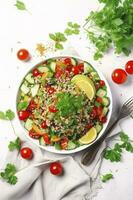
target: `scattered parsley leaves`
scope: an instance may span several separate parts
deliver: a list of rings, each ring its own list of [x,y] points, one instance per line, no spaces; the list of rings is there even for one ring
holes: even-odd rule
[[[2,172],[0,172],[0,177],[2,178],[9,183],[13,185],[17,183],[17,177],[15,175],[16,171],[17,172],[16,168],[14,164],[8,163],[6,166],[5,170]]]
[[[67,39],[64,34],[60,32],[57,32],[53,34],[51,32],[49,35],[50,39],[52,39],[55,43],[55,48],[58,49],[63,49],[62,41],[63,42],[65,42]]]
[[[16,9],[23,10],[27,10],[25,4],[21,1],[17,0],[15,6],[18,8]]]
[[[0,111],[0,119],[5,120],[12,120],[16,117],[15,116],[14,112],[10,109],[8,109],[5,113],[2,111]]]
[[[107,174],[101,176],[101,178],[102,182],[106,182],[110,180],[111,179],[113,179],[113,175],[111,173],[107,173]]]
[[[8,146],[9,150],[11,151],[16,150],[14,149],[20,150],[21,147],[21,143],[20,138],[16,137],[18,138],[14,141],[10,141],[10,142]]]
[[[76,23],[68,22],[67,25],[68,26],[65,30],[64,32],[67,36],[71,35],[76,34],[76,35],[80,33],[80,25]]]

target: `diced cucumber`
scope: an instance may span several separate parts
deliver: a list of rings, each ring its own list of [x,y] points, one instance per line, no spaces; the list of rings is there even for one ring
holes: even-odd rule
[[[97,81],[101,79],[100,78],[97,72],[92,72],[90,73],[93,79],[93,81]]]
[[[107,97],[103,97],[102,100],[102,104],[105,106],[109,106],[110,102],[109,98]]]
[[[68,143],[67,149],[70,150],[71,150],[76,148],[76,144],[74,142],[70,141]]]
[[[30,84],[34,84],[34,79],[32,73],[29,73],[25,78]]]
[[[25,127],[28,131],[32,129],[33,123],[34,122],[30,119],[27,119],[25,125]]]
[[[39,84],[34,85],[31,89],[32,98],[33,97],[35,97],[37,93],[39,88]]]
[[[78,63],[76,58],[71,58],[71,61],[72,65],[76,66],[77,64]]]
[[[55,146],[54,144],[55,149],[60,150],[61,150],[61,145],[59,143],[55,143]]]
[[[103,116],[106,116],[109,110],[109,108],[108,107],[104,107],[102,113]]]
[[[55,72],[56,67],[56,63],[57,62],[53,61],[50,63],[50,67],[53,72]]]
[[[96,95],[102,98],[105,96],[106,96],[107,93],[108,92],[100,88],[97,92]]]
[[[104,127],[98,123],[97,123],[95,127],[98,134],[102,129]]]
[[[93,67],[87,62],[84,62],[84,74],[89,73],[94,71]]]
[[[43,137],[40,137],[39,140],[39,144],[45,146],[46,145],[44,140]]]
[[[45,66],[39,66],[38,69],[41,73],[45,73],[49,71],[49,69]]]
[[[48,78],[52,78],[54,74],[52,73],[54,72],[48,72],[47,76]]]
[[[23,83],[20,89],[21,89],[21,91],[25,94],[27,94],[30,90],[28,86],[27,86]]]

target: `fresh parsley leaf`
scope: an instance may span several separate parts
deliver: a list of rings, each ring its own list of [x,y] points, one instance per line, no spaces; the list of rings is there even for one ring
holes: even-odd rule
[[[0,177],[2,178],[7,182],[14,185],[15,184],[17,183],[17,177],[15,175],[17,171],[15,165],[10,163],[9,162],[6,166],[5,170],[2,172],[0,172]]]
[[[67,27],[64,32],[67,36],[71,35],[76,34],[76,35],[80,33],[80,25],[76,23],[69,22],[67,23],[68,27]]]
[[[110,150],[106,149],[104,152],[103,158],[104,157],[106,159],[111,161],[112,162],[119,162],[121,159],[121,155],[122,151],[119,144],[117,143],[116,143],[113,149],[108,149]]]
[[[107,173],[107,174],[101,176],[101,178],[102,182],[106,182],[110,180],[111,179],[113,179],[113,175],[111,173]]]
[[[15,6],[18,8],[16,9],[23,10],[27,10],[25,4],[21,1],[17,0]]]
[[[8,120],[12,120],[16,117],[15,116],[14,112],[10,109],[8,109],[5,114]]]
[[[128,142],[129,140],[129,136],[123,132],[120,133],[120,138],[122,142]]]
[[[19,102],[17,106],[18,110],[24,110],[28,107],[29,103],[27,102]]]
[[[9,150],[11,151],[16,150],[14,149],[20,150],[21,146],[21,142],[19,138],[18,138],[14,141],[10,141],[10,142],[8,146]]]
[[[56,40],[56,36],[54,34],[50,33],[49,35],[50,39],[54,40],[55,42]]]
[[[68,22],[67,25],[72,28],[77,29],[81,28],[80,27],[80,25],[76,23],[70,22]]]
[[[57,32],[53,34],[51,32],[49,35],[50,39],[52,39],[55,43],[55,47],[56,49],[60,49],[60,50],[64,48],[61,42],[65,42],[67,39],[64,34],[60,32]]]
[[[63,49],[64,48],[62,44],[58,42],[55,43],[55,48],[58,49]]]
[[[15,116],[14,112],[10,109],[8,109],[5,113],[2,111],[0,111],[0,119],[5,120],[13,120]]]

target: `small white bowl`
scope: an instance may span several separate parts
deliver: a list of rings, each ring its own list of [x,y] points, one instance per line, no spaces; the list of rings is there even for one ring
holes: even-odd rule
[[[112,113],[113,102],[112,97],[111,91],[109,85],[107,81],[103,75],[98,69],[93,66],[93,67],[98,73],[101,79],[104,80],[107,87],[107,94],[110,100],[109,111],[107,117],[107,121],[103,126],[103,128],[96,139],[96,140],[89,144],[78,147],[76,149],[70,150],[56,150],[54,146],[43,146],[39,144],[39,140],[33,139],[29,136],[28,132],[24,127],[18,117],[17,108],[17,102],[19,94],[20,89],[20,85],[17,94],[16,103],[16,107],[17,119],[23,128],[25,134],[28,139],[39,147],[50,152],[60,154],[70,154],[78,152],[83,150],[91,146],[95,143],[101,138],[105,131],[109,123]],[[36,65],[27,72],[27,74],[33,69],[45,62],[46,60],[50,59],[54,59],[64,57],[73,57],[80,60],[88,62],[88,61],[76,56],[66,55],[61,55],[63,56],[48,57],[43,61]],[[23,79],[20,84],[21,85],[23,81]]]

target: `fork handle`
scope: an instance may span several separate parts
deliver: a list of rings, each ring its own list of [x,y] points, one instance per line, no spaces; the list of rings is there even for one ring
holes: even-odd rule
[[[98,140],[99,141],[93,144],[95,145],[93,145],[82,155],[81,162],[83,165],[90,165],[93,161],[94,160],[97,153],[100,148],[100,147],[102,143],[109,134],[113,129],[119,120],[119,118],[117,118],[110,127],[111,128],[107,129],[103,136]]]

